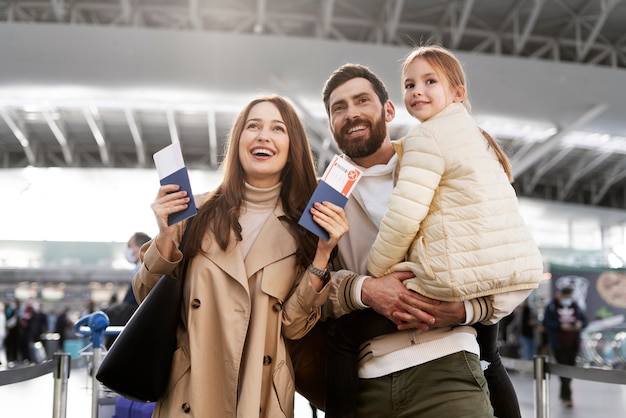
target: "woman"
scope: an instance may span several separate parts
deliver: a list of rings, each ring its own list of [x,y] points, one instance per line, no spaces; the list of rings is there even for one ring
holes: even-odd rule
[[[134,292],[142,301],[162,274],[170,273],[179,267],[184,256],[189,262],[184,284],[184,299],[178,333],[178,348],[174,355],[170,382],[164,396],[156,405],[153,417],[193,416],[198,417],[293,417],[294,393],[293,369],[284,345],[283,333],[287,338],[300,338],[316,323],[328,292],[326,267],[337,241],[347,230],[347,222],[342,208],[326,202],[316,204],[312,211],[315,220],[330,233],[329,241],[321,240],[298,225],[298,220],[316,185],[314,165],[304,128],[292,106],[278,95],[254,99],[241,111],[230,132],[228,149],[223,164],[224,180],[214,192],[194,197],[199,210],[193,219],[182,254],[177,248],[186,222],[167,227],[167,216],[185,208],[190,198],[175,185],[162,185],[152,206],[159,228],[158,236],[142,247],[141,257],[143,264],[133,281]]]

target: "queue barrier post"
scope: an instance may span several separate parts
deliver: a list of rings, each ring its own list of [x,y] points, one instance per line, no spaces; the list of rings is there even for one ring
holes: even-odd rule
[[[103,343],[103,337],[109,324],[109,318],[103,311],[96,311],[81,318],[76,322],[73,327],[76,333],[78,334],[91,336],[92,354],[92,369],[91,373],[92,377],[92,418],[98,418],[98,399],[100,394],[101,386],[96,377],[101,360]]]
[[[548,418],[549,414],[549,387],[548,382],[549,376],[546,369],[546,357],[544,356],[536,355],[533,360],[534,370],[534,381],[535,397],[534,401],[535,405],[535,418]]]
[[[53,410],[53,418],[65,418],[67,413],[68,382],[70,373],[71,355],[68,353],[55,353],[54,356],[55,366],[53,375],[54,379]]]

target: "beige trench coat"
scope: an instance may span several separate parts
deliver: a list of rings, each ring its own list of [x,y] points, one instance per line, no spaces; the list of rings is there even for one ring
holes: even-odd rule
[[[218,245],[210,245],[210,237],[206,235],[203,246],[209,253],[197,255],[190,261],[184,285],[183,304],[178,332],[178,348],[174,355],[170,382],[164,396],[157,404],[153,416],[161,418],[188,417],[208,418],[293,417],[295,389],[291,362],[286,351],[283,334],[291,338],[302,337],[319,319],[321,305],[328,298],[328,285],[318,294],[311,286],[305,271],[295,265],[296,242],[284,223],[279,218],[283,213],[279,204],[262,229],[244,261],[238,242],[233,236],[226,252],[221,251]],[[177,262],[169,262],[161,257],[154,243],[150,241],[142,249],[143,264],[133,281],[133,287],[138,299],[143,300],[162,274],[174,272],[183,255],[177,250],[170,257]],[[179,225],[178,238],[182,232],[182,225]]]

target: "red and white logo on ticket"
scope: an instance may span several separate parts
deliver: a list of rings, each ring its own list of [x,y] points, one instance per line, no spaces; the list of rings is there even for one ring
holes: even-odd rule
[[[346,160],[337,155],[335,155],[328,166],[322,178],[323,181],[345,196],[348,197],[356,185],[362,174],[359,169]]]

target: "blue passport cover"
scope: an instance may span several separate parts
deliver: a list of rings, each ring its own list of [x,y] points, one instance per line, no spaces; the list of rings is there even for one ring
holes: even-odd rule
[[[316,188],[299,220],[299,224],[308,230],[314,233],[326,241],[329,239],[329,233],[314,221],[310,210],[315,202],[329,201],[343,208],[346,205],[348,198],[322,180],[320,180]]]
[[[197,211],[193,194],[192,193],[188,172],[186,167],[184,167],[159,180],[161,185],[172,184],[176,184],[180,186],[181,190],[185,190],[190,200],[186,209],[169,215],[168,218],[168,225],[172,225],[183,220],[195,215]]]

